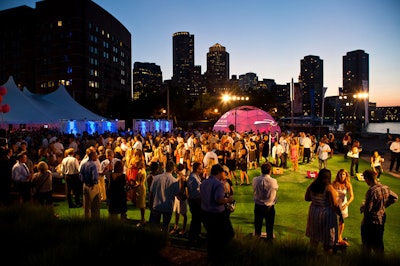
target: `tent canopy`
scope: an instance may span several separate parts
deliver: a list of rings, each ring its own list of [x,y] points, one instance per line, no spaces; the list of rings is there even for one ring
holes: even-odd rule
[[[84,107],[75,101],[68,92],[65,87],[61,85],[57,90],[51,93],[47,94],[35,94],[31,93],[28,89],[24,88],[23,93],[30,96],[39,106],[44,108],[50,111],[57,120],[96,120],[94,121],[103,120],[107,119],[94,113]]]
[[[32,128],[46,126],[57,128],[63,132],[70,134],[77,134],[85,131],[91,134],[96,132],[100,133],[109,132],[117,132],[119,127],[118,119],[111,121],[90,111],[75,101],[66,90],[64,86],[60,86],[55,92],[47,94],[34,94],[25,88],[21,91],[16,85],[11,76],[8,81],[0,87],[6,87],[6,92],[1,98],[0,103],[1,108],[0,112],[2,117],[0,128],[9,128],[9,126],[19,126],[23,125]],[[10,108],[8,112],[2,112],[4,104],[8,104]]]
[[[49,124],[58,123],[63,120],[81,120],[102,121],[107,119],[92,112],[82,106],[73,99],[66,90],[64,86],[60,86],[55,92],[41,95],[31,93],[28,89],[24,88],[22,92],[15,83],[13,78],[11,76],[5,84],[1,85],[7,89],[7,93],[2,98],[1,104],[8,104],[10,107],[10,111],[6,113],[2,113],[2,123],[7,124]]]
[[[251,132],[270,133],[275,134],[276,132],[280,133],[281,130],[277,123],[270,114],[256,107],[252,106],[239,106],[224,113],[220,118],[214,125],[213,130],[218,131],[230,132],[229,126],[232,125],[234,126],[236,132],[242,133],[243,132]]]

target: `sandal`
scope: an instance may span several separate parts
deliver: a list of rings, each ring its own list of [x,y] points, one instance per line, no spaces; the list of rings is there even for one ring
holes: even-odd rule
[[[342,246],[350,246],[350,244],[345,240],[341,240],[343,241],[339,241],[338,244]]]
[[[175,227],[168,233],[173,234],[174,234],[178,231],[179,227]]]
[[[137,224],[136,226],[139,227],[146,225],[146,221],[144,220],[138,223]]]

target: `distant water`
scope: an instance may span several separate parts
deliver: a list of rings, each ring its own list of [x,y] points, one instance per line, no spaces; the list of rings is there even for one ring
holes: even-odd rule
[[[389,129],[389,133],[394,134],[400,134],[400,122],[385,122],[383,123],[371,123],[367,126],[366,131],[370,133],[386,133],[387,131],[387,129]]]

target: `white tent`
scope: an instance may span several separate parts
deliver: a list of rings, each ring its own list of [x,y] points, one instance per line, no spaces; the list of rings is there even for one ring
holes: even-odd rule
[[[10,77],[8,81],[1,86],[7,88],[7,93],[3,97],[1,105],[8,104],[10,107],[10,111],[6,113],[2,113],[2,124],[35,124],[52,123],[50,116],[35,104],[31,100],[27,95],[23,94],[21,90],[17,87],[12,77]]]
[[[11,125],[27,125],[33,128],[40,127],[44,125],[61,129],[69,132],[80,133],[83,131],[96,131],[102,133],[105,131],[116,131],[118,122],[109,120],[90,111],[75,101],[66,90],[64,86],[60,86],[55,92],[41,95],[32,93],[25,87],[22,92],[16,85],[13,78],[11,76],[8,81],[1,86],[6,88],[7,92],[2,99],[1,105],[6,104],[10,105],[10,111],[6,113],[1,113],[2,116],[1,127],[5,128]],[[71,129],[71,125],[80,125],[75,128]],[[68,123],[68,127],[64,126]]]
[[[61,85],[57,90],[51,93],[47,94],[33,94],[26,88],[23,89],[23,93],[31,98],[34,102],[39,108],[43,108],[50,113],[52,118],[56,119],[57,121],[62,120],[105,120],[107,119],[94,113],[82,106],[73,99],[67,91],[64,86]]]

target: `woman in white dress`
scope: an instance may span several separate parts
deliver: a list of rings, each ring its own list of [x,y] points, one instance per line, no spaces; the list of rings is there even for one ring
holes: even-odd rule
[[[338,231],[338,244],[343,245],[349,246],[349,243],[343,238],[344,224],[344,219],[348,217],[348,207],[350,203],[354,200],[354,195],[349,173],[344,169],[340,169],[337,174],[335,179],[332,183],[333,187],[336,189],[337,193],[339,206],[341,211],[342,217],[339,218]]]

